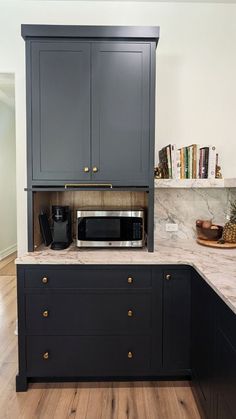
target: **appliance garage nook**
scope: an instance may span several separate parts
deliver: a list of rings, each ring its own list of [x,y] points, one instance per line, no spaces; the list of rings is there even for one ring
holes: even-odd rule
[[[236,271],[232,266],[234,256],[233,249],[218,256],[217,249],[206,250],[194,243],[191,248],[186,240],[185,247],[178,247],[177,243],[154,240],[154,166],[156,49],[159,38],[159,27],[22,25],[22,35],[26,42],[27,140],[28,183],[26,190],[28,201],[28,253],[17,259],[17,287],[19,335],[19,372],[16,378],[16,391],[26,391],[30,382],[71,381],[189,379],[200,410],[210,419],[234,419],[236,410],[236,324],[235,285]],[[228,286],[222,285],[224,276]]]

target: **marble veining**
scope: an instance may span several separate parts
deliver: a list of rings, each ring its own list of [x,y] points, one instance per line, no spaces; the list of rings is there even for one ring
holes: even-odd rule
[[[236,190],[228,188],[220,189],[199,189],[160,189],[155,191],[155,206],[154,210],[155,230],[155,235],[156,239],[171,240],[169,239],[176,240],[183,239],[192,240],[196,238],[196,234],[195,223],[197,219],[212,219],[214,223],[224,225],[227,220],[226,218],[229,211],[229,202],[234,199],[236,199]],[[178,223],[178,232],[166,232],[165,227],[166,223]]]
[[[214,249],[198,245],[194,240],[157,240],[155,244],[155,251],[149,254],[145,249],[141,250],[137,249],[135,250],[121,249],[117,250],[107,249],[92,250],[78,249],[73,245],[68,250],[58,251],[54,251],[45,247],[38,251],[26,254],[16,260],[17,264],[106,264],[187,264],[193,266],[206,281],[236,314],[236,249]]]

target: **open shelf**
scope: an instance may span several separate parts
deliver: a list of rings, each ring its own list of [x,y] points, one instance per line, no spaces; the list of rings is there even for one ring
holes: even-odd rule
[[[156,189],[165,188],[236,188],[236,178],[231,178],[233,179],[155,179],[155,187]]]

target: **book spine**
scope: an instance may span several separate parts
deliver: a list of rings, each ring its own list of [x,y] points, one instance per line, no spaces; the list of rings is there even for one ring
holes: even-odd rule
[[[189,146],[188,149],[188,176],[191,180],[193,177],[193,146]]]
[[[189,167],[188,152],[188,147],[184,147],[184,164],[185,168],[184,173],[184,178],[187,179],[189,178],[189,169],[188,165]]]
[[[216,174],[216,147],[214,146],[209,146],[209,150],[208,167],[208,178],[215,178]]]
[[[176,159],[177,175],[177,179],[181,179],[181,151],[179,148],[176,152]]]
[[[203,147],[202,149],[201,147],[202,155],[202,159],[201,174],[201,178],[207,178],[208,174],[208,162],[209,152],[209,148],[207,147]]]
[[[185,177],[185,162],[184,149],[183,146],[180,150],[180,154],[181,168],[181,179],[184,179]]]
[[[177,179],[177,150],[176,145],[171,145],[171,161],[172,177],[173,179]]]
[[[202,179],[203,177],[203,151],[202,147],[199,151],[199,178]]]
[[[192,147],[192,178],[196,179],[197,177],[197,146],[195,143]]]
[[[171,145],[169,145],[166,147],[167,155],[167,160],[168,174],[168,178],[172,178],[172,169],[171,165],[172,167],[171,160]]]

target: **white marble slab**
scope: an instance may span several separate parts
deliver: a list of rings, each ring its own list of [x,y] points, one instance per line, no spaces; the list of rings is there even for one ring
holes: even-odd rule
[[[61,251],[55,251],[44,248],[40,251],[26,254],[16,260],[17,264],[106,264],[187,264],[193,266],[207,282],[234,312],[236,315],[236,249],[214,249],[201,246],[192,240],[162,240],[155,243],[155,252],[149,253],[145,250],[130,250],[126,249],[118,250],[107,249],[93,250],[79,250],[73,245],[69,249]]]
[[[155,188],[159,189],[164,188],[219,188],[236,188],[236,178],[221,179],[217,179],[213,178],[214,179],[155,179]]]

